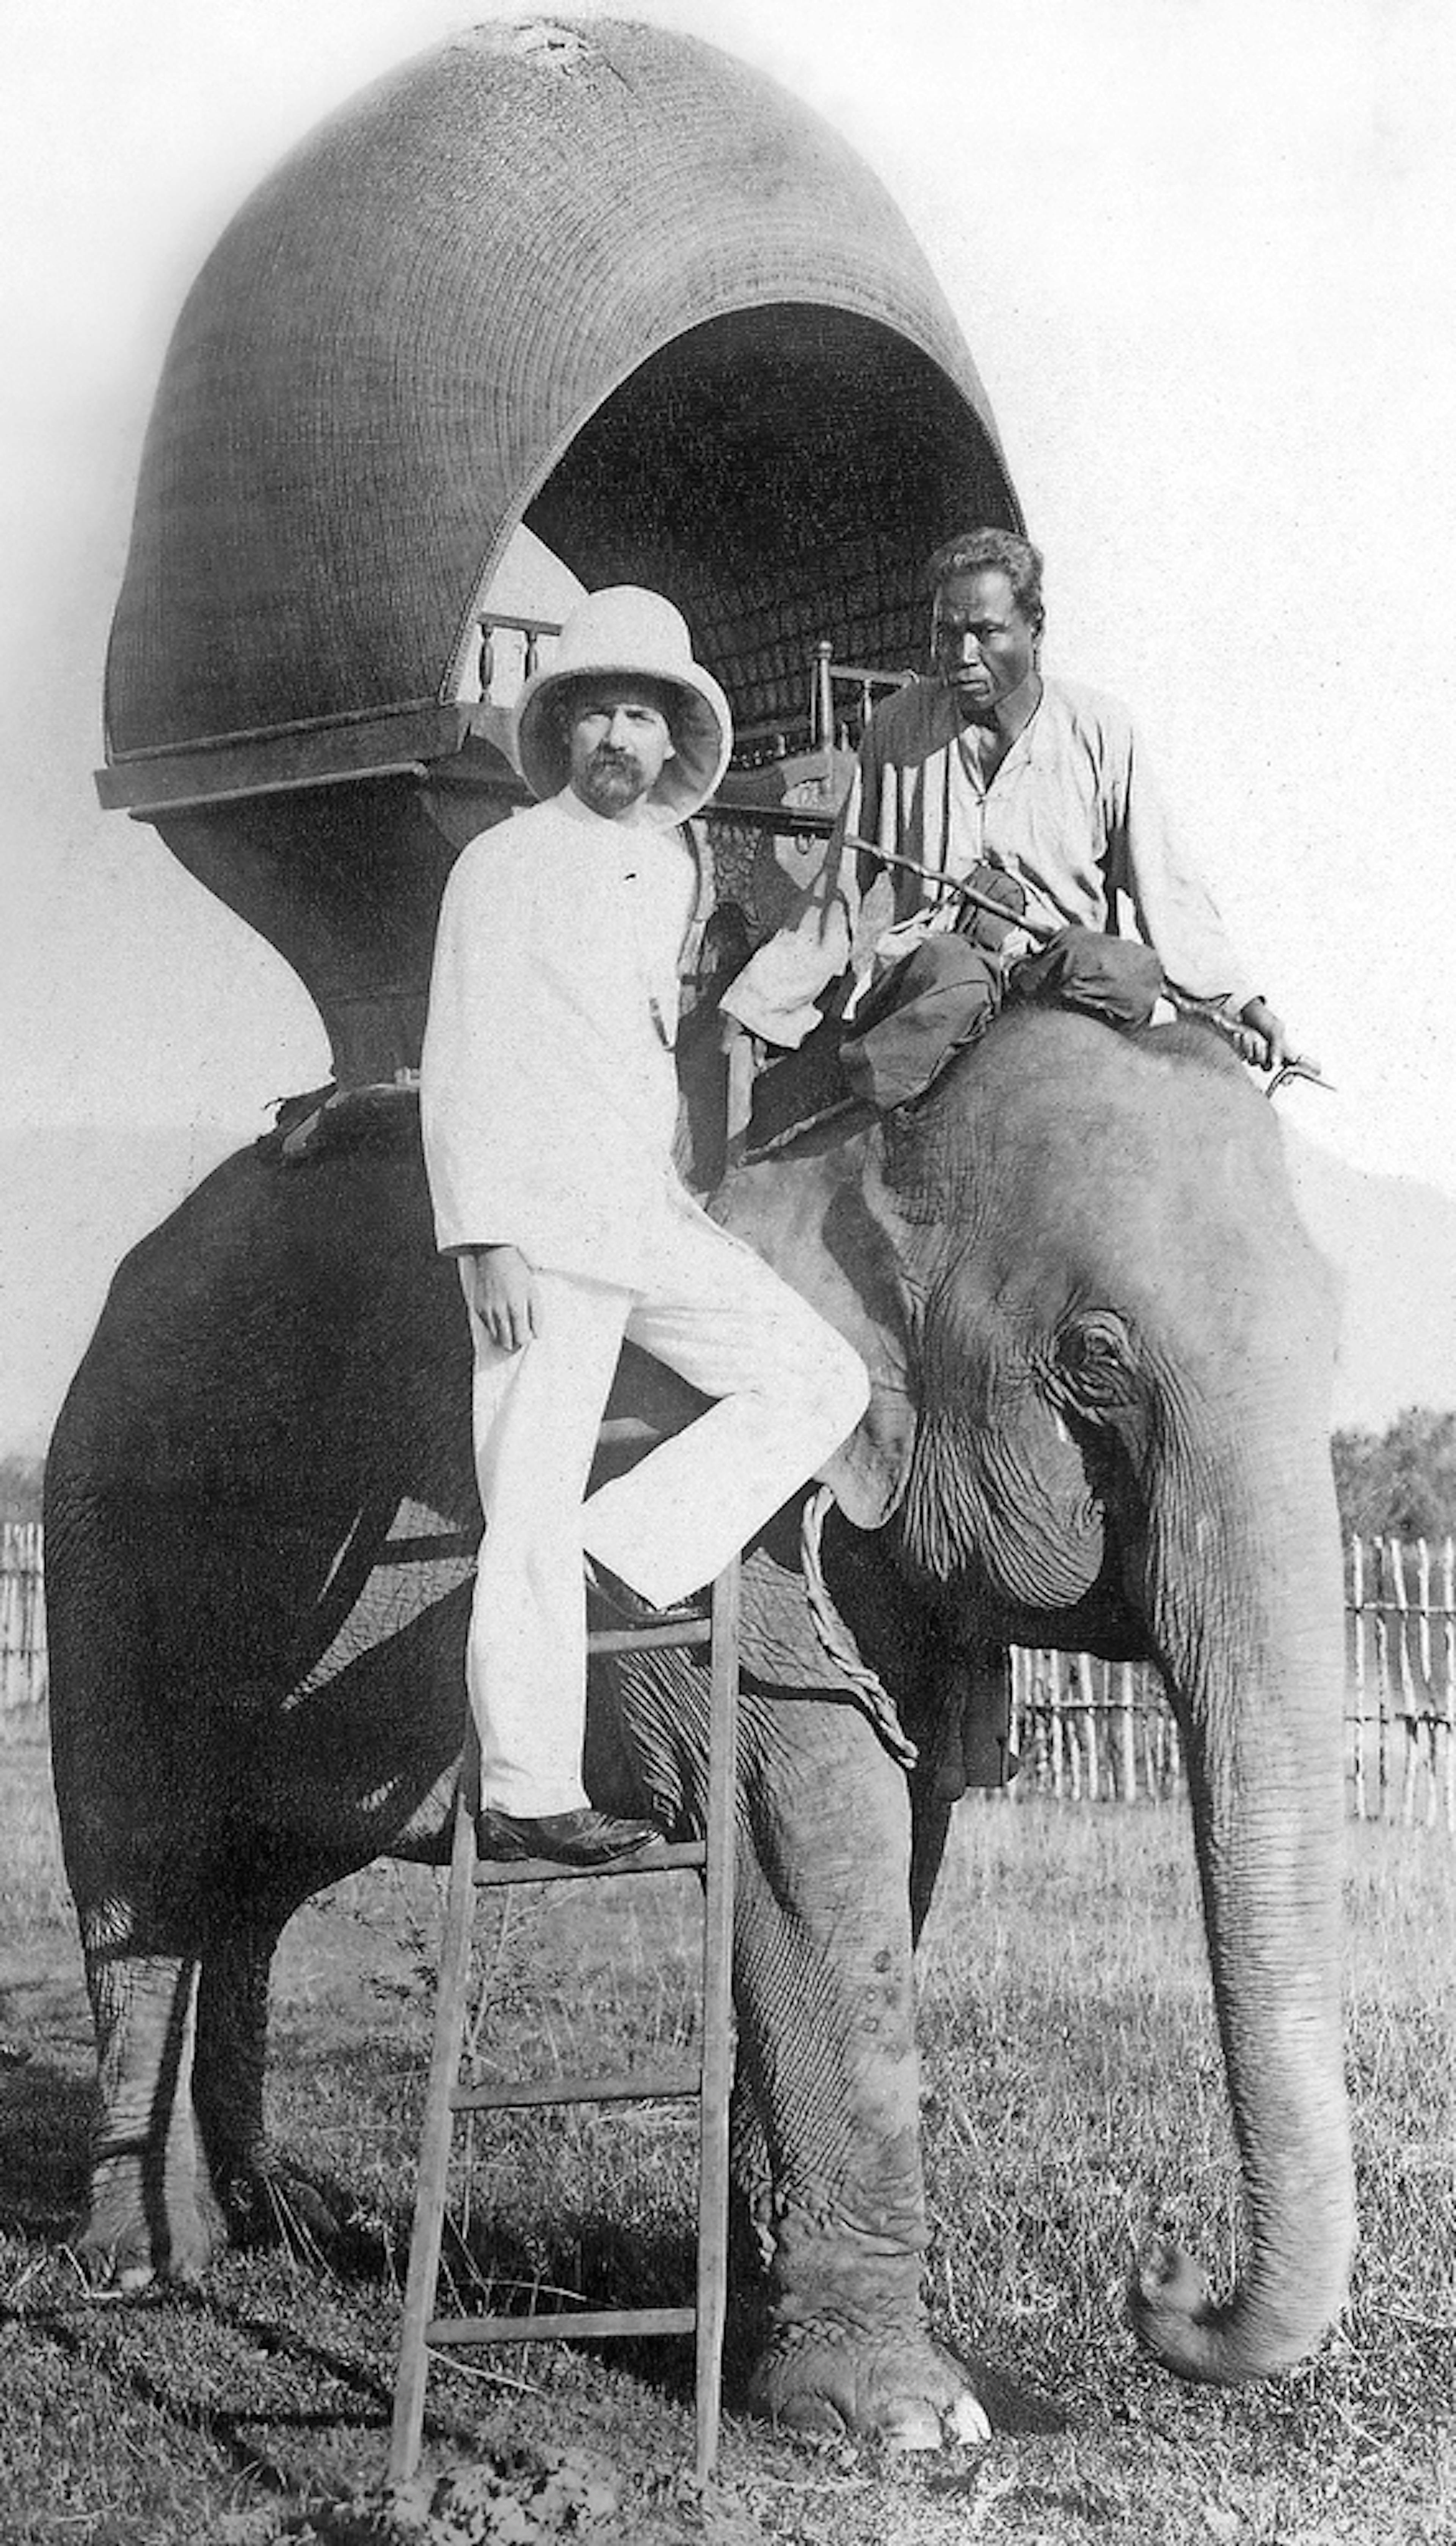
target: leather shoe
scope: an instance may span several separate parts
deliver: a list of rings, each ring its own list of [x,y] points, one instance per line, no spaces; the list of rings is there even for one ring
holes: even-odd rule
[[[660,1608],[596,1558],[586,1558],[586,1575],[589,1603],[618,1626],[647,1628],[666,1627],[700,1622],[708,1616],[710,1593],[697,1592]]]
[[[665,1833],[650,1822],[613,1817],[588,1806],[566,1814],[534,1818],[519,1817],[488,1806],[481,1811],[477,1831],[479,1855],[492,1861],[520,1861],[540,1858],[590,1867],[629,1856],[662,1839]]]

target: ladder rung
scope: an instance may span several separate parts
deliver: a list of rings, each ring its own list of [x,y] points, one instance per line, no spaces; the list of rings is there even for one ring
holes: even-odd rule
[[[587,1650],[594,1655],[707,1646],[711,1640],[711,1625],[707,1618],[659,1627],[643,1626],[590,1631]]]
[[[456,2112],[500,2110],[582,2102],[650,2101],[697,2098],[701,2091],[701,2070],[644,2071],[629,2077],[594,2077],[524,2082],[513,2085],[456,2087],[451,2096],[451,2108]]]
[[[600,1865],[577,1865],[544,1858],[510,1861],[480,1860],[475,1867],[475,1885],[489,1887],[529,1882],[539,1883],[657,1874],[687,1868],[701,1868],[706,1862],[705,1842],[696,1840],[678,1844],[649,1847],[630,1857],[615,1859]]]
[[[434,2320],[426,2327],[425,2341],[435,2347],[520,2341],[589,2339],[618,2335],[676,2335],[695,2331],[696,2309],[688,2308],[518,2315]]]

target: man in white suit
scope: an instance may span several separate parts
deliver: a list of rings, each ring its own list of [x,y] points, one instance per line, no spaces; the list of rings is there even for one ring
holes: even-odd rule
[[[746,1246],[713,1225],[672,1171],[680,959],[697,899],[696,857],[682,826],[714,792],[731,753],[731,715],[717,682],[693,660],[687,623],[660,595],[620,586],[589,597],[565,625],[554,662],[526,685],[516,715],[517,759],[538,803],[470,842],[453,868],[442,905],[422,1070],[423,1129],[439,1246],[458,1257],[474,1343],[474,1441],[485,1521],[467,1652],[467,1680],[482,1743],[482,1846],[489,1854],[606,1862],[657,1836],[651,1825],[592,1810],[581,1782],[586,1671],[584,1552],[599,1586],[640,1615],[680,1601],[705,1583],[852,1431],[867,1403],[867,1375],[855,1351]],[[598,1427],[624,1336],[665,1362],[715,1402],[693,1424],[583,1502]]]

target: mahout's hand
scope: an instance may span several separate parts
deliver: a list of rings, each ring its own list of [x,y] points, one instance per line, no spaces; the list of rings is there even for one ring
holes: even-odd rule
[[[1254,997],[1239,1010],[1239,1026],[1234,1039],[1242,1058],[1256,1066],[1272,1071],[1283,1070],[1298,1059],[1285,1024],[1261,997]]]
[[[508,1352],[520,1351],[538,1330],[538,1305],[536,1283],[530,1264],[514,1244],[504,1243],[474,1249],[469,1254],[471,1302],[489,1340]]]

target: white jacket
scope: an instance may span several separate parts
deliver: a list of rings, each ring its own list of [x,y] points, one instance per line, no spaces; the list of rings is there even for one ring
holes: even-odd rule
[[[696,901],[696,860],[679,829],[599,816],[569,790],[478,835],[457,859],[443,896],[422,1063],[422,1127],[438,1242],[443,1250],[513,1242],[533,1266],[636,1289],[647,1279],[658,1209],[675,1180],[670,1161],[679,1104],[674,1059],[682,955]]]

